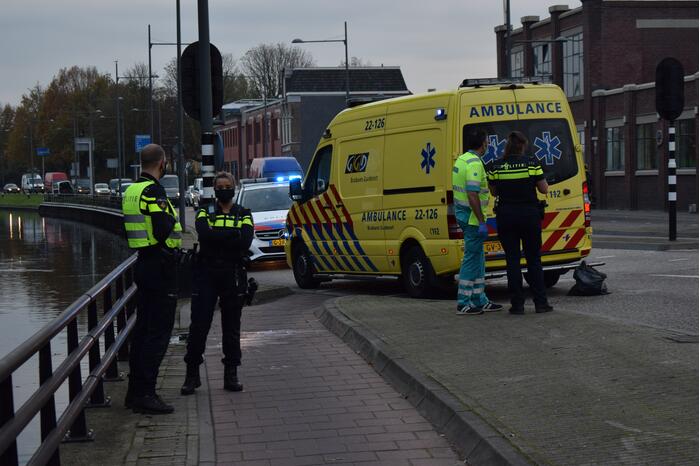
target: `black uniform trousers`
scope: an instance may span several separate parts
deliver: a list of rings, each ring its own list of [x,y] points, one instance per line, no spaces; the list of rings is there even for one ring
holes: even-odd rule
[[[528,279],[533,296],[533,300],[536,306],[543,306],[547,304],[543,273],[540,256],[541,244],[541,219],[538,205],[499,205],[497,213],[497,221],[498,235],[506,256],[508,288],[513,307],[522,309],[525,299],[522,281],[522,275],[520,263],[521,255],[520,242],[522,241],[523,251],[527,262],[528,272]]]
[[[130,369],[128,394],[135,397],[154,395],[159,368],[168,346],[174,322],[177,300],[177,261],[174,254],[154,249],[147,251],[139,251],[139,255],[134,267],[134,278],[137,285],[137,314],[135,326],[132,332],[129,365]]]
[[[242,267],[230,264],[215,265],[210,261],[201,261],[195,266],[193,284],[191,307],[191,319],[185,361],[188,365],[199,365],[204,361],[203,356],[205,350],[207,337],[210,329],[217,300],[219,300],[221,310],[222,342],[224,357],[222,361],[225,366],[239,366],[241,362],[240,329],[241,323],[241,313],[245,297],[240,295],[246,291],[247,283],[244,276],[245,272]]]

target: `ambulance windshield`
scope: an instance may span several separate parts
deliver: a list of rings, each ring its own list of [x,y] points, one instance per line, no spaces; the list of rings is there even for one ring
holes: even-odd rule
[[[526,154],[535,157],[540,163],[550,184],[558,183],[574,176],[578,173],[578,167],[567,119],[532,119],[527,120],[503,121],[464,126],[464,132],[473,127],[485,130],[488,136],[489,146],[487,151],[482,158],[487,170],[494,160],[502,158],[506,145],[507,135],[512,131],[516,130],[522,132],[528,137],[529,143]]]

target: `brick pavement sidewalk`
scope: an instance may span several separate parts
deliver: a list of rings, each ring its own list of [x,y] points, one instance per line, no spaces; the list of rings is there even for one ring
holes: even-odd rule
[[[358,347],[377,346],[388,349],[388,356],[417,371],[419,376],[432,382],[438,397],[441,389],[459,401],[450,405],[479,416],[531,460],[539,464],[698,464],[698,337],[623,323],[558,309],[553,314],[513,316],[505,312],[485,314],[476,318],[455,316],[452,302],[369,296],[341,297],[327,304],[325,314],[336,314],[329,327],[338,327],[337,322],[347,318],[364,332],[365,338],[349,331],[344,339]],[[422,399],[409,389],[422,383],[408,374],[403,377],[410,399]],[[373,355],[372,350],[363,350],[363,354]]]
[[[311,294],[299,294],[278,302],[244,309],[242,342],[243,346],[243,365],[238,372],[246,391],[232,394],[223,390],[219,314],[215,316],[205,356],[214,445],[200,442],[200,464],[277,465],[347,464],[406,465],[449,465],[462,464],[446,440],[436,433],[428,422],[398,393],[385,382],[365,361],[319,323],[312,311],[328,298]],[[207,423],[207,415],[200,410],[200,421]],[[197,389],[201,397],[207,387]],[[206,442],[206,435],[202,434],[199,439]]]

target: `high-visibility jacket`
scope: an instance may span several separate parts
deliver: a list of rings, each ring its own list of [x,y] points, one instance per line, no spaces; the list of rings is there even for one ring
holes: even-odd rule
[[[226,228],[234,228],[239,229],[246,225],[253,226],[252,218],[249,211],[245,209],[241,209],[243,215],[238,215],[233,212],[227,214],[216,208],[216,206],[212,204],[207,209],[203,208],[198,211],[196,219],[206,218],[208,223],[211,228],[221,229]]]
[[[454,201],[457,212],[461,211],[468,216],[468,224],[474,226],[479,226],[479,221],[469,205],[468,196],[469,191],[478,193],[482,212],[484,212],[489,203],[489,194],[487,178],[483,163],[480,157],[476,154],[469,151],[457,158],[453,167],[452,180]]]
[[[165,199],[168,205],[163,208],[156,203],[156,198],[144,194],[145,188],[156,183],[151,180],[137,182],[129,186],[125,192],[122,203],[123,218],[129,247],[135,249],[144,248],[158,244],[153,232],[151,214],[158,212],[164,212],[175,219],[175,226],[164,243],[168,248],[180,248],[182,241],[182,228],[175,210],[169,200]]]

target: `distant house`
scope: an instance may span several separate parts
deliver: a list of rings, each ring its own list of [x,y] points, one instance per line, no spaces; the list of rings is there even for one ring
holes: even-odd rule
[[[225,165],[238,178],[244,178],[253,158],[271,156],[295,156],[305,170],[308,166],[318,142],[332,118],[346,107],[346,73],[343,67],[327,68],[300,68],[285,70],[279,97],[268,100],[243,100],[224,105],[223,110],[224,124],[214,129],[222,135],[224,143]],[[350,106],[410,94],[407,88],[399,67],[350,67]]]

